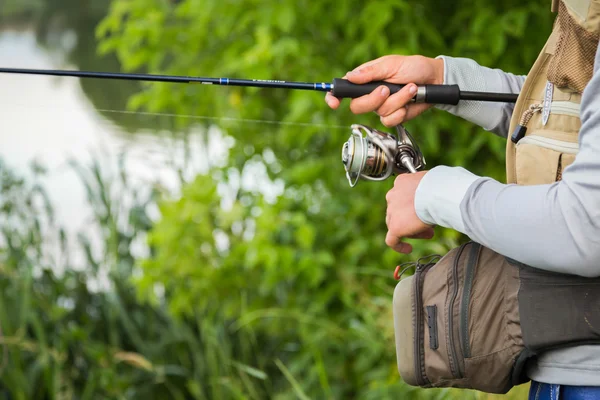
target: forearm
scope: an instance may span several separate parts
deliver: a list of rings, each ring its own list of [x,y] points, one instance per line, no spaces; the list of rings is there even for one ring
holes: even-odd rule
[[[496,69],[484,67],[469,58],[456,58],[445,56],[437,56],[444,60],[444,84],[456,84],[464,91],[479,91],[518,94],[527,76],[519,76]],[[502,137],[507,137],[510,121],[514,107],[514,103],[462,101],[457,106],[443,105],[436,105],[437,108],[444,110],[480,126]]]
[[[523,186],[502,184],[490,178],[479,177],[462,168],[441,166],[433,169],[426,174],[418,188],[415,199],[417,214],[424,222],[455,229],[467,235],[473,240],[486,246],[501,254],[536,268],[585,276],[600,276],[600,210],[598,206],[600,195],[600,182],[584,182],[568,179],[567,173],[573,174],[572,166],[564,170],[563,181],[548,185]],[[587,173],[600,177],[600,167]]]
[[[460,207],[466,234],[474,240],[504,255],[534,267],[556,272],[592,277],[600,275],[600,227],[598,223],[598,215],[593,203],[583,203],[587,190],[580,187],[578,183],[564,181],[549,185],[520,186],[514,185],[504,185],[486,178],[476,181],[466,194]]]

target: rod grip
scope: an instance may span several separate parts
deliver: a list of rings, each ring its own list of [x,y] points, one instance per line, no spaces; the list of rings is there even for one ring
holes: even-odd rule
[[[426,90],[425,93],[425,103],[432,104],[437,104],[456,105],[460,102],[461,92],[459,86],[454,84],[455,85],[425,85]]]
[[[383,85],[387,86],[390,90],[390,94],[396,93],[403,88],[406,84],[397,84],[381,81],[375,81],[364,84],[355,84],[345,79],[339,78],[333,79],[333,89],[331,92],[335,97],[342,98],[355,98],[369,94],[377,88]],[[461,92],[458,85],[425,85],[425,95],[424,102],[431,104],[438,104],[457,105],[460,100]]]
[[[405,85],[403,84],[396,84],[380,81],[375,81],[364,84],[356,84],[341,78],[333,78],[333,89],[331,92],[336,98],[357,98],[369,94],[378,87],[384,85],[390,89],[391,94],[395,93],[402,89]]]

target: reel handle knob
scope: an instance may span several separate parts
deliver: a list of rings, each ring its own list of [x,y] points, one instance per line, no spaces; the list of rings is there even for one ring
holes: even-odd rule
[[[410,154],[406,152],[402,152],[400,155],[400,163],[411,173],[416,173],[417,171],[414,164],[413,159],[413,155]]]
[[[396,84],[383,81],[375,81],[362,84],[355,84],[345,79],[339,78],[333,79],[333,88],[331,92],[335,97],[342,98],[357,98],[370,93],[378,87],[384,85],[390,89],[390,94],[396,93],[406,86],[405,84]],[[418,85],[418,91],[413,100],[418,103],[457,105],[459,102],[461,93],[458,85]]]

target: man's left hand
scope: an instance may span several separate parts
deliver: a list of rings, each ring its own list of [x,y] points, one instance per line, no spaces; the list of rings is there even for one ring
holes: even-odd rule
[[[400,175],[395,179],[394,186],[386,195],[387,206],[386,217],[386,223],[388,230],[385,242],[390,247],[398,252],[408,254],[412,252],[412,245],[402,242],[402,238],[408,238],[431,239],[434,235],[433,227],[422,222],[416,213],[414,203],[416,190],[421,180],[428,171],[421,171],[416,173],[406,173]]]

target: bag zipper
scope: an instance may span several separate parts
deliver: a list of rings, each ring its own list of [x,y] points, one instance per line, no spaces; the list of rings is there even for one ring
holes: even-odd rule
[[[465,272],[464,284],[462,298],[460,316],[460,327],[463,358],[471,358],[470,345],[470,341],[468,327],[469,306],[471,294],[477,262],[481,248],[480,244],[473,242],[469,256]]]
[[[454,378],[461,379],[464,374],[458,359],[456,349],[453,326],[454,326],[453,315],[453,310],[455,301],[458,294],[458,265],[465,246],[472,242],[468,242],[462,245],[461,245],[454,260],[452,274],[453,293],[448,305],[447,316],[448,314],[448,326],[449,344],[448,348],[449,354],[450,368]]]
[[[539,147],[547,148],[558,152],[572,154],[577,154],[579,149],[579,144],[576,142],[567,142],[541,136],[535,135],[531,135],[522,139],[517,145],[530,144],[535,145]]]
[[[423,327],[424,323],[422,293],[425,274],[435,263],[423,264],[418,263],[416,267],[415,274],[415,284],[414,289],[416,313],[415,336],[417,342],[414,351],[415,369],[417,382],[419,386],[429,385],[430,382],[426,375],[424,364],[424,331]]]

